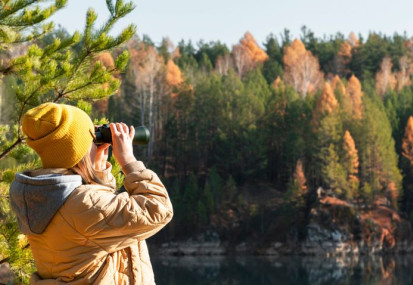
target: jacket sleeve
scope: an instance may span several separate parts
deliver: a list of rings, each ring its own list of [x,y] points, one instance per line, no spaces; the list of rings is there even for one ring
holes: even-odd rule
[[[114,177],[111,172],[112,168],[112,167],[111,163],[107,161],[106,164],[106,169],[102,170],[95,170],[95,173],[100,180],[101,180],[102,184],[111,188],[116,189],[116,181]]]
[[[72,220],[75,225],[77,231],[86,236],[88,239],[102,247],[109,252],[119,250],[119,248],[125,247],[139,240],[143,240],[155,234],[171,220],[173,215],[173,208],[168,193],[156,173],[144,167],[143,163],[139,161],[135,161],[124,168],[123,170],[126,175],[124,184],[127,191],[119,194],[104,188],[89,191],[89,199],[84,197],[82,203],[85,204],[91,203],[91,207],[84,207],[80,212],[76,221]]]

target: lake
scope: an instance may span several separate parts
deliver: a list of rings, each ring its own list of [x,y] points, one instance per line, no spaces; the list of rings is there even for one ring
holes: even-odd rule
[[[190,285],[204,284],[212,285],[216,284],[231,285],[260,285],[283,284],[318,285],[325,284],[334,285],[355,284],[365,285],[370,284],[391,285],[413,284],[413,255],[399,255],[395,256],[349,257],[330,258],[302,257],[295,256],[266,258],[262,257],[151,257],[157,285]]]

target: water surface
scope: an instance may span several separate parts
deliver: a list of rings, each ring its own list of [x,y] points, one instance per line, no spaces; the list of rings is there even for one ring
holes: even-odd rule
[[[335,258],[301,257],[296,256],[286,257],[273,257],[269,258],[261,257],[151,257],[157,285],[185,285],[202,284],[247,285],[291,284],[310,285],[317,285],[326,284],[333,285],[356,284],[365,285],[370,284],[391,285],[413,284],[413,255],[401,255],[397,256],[379,256],[354,258],[346,257]]]

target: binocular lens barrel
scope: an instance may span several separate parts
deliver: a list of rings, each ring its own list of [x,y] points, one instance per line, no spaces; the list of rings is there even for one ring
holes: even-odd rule
[[[104,143],[107,143],[112,144],[112,138],[111,131],[108,123],[99,127],[95,130],[95,137],[96,137],[94,142],[96,145],[100,145]],[[150,137],[150,133],[148,129],[144,126],[140,126],[135,128],[135,134],[133,140],[133,144],[136,145],[144,145],[148,144]]]

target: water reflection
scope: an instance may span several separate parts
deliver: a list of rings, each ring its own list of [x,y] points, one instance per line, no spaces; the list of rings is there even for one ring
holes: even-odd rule
[[[300,257],[235,257],[231,258],[219,257],[152,257],[157,284],[162,285],[213,284],[234,285],[254,285],[283,284],[318,285],[327,284],[331,285],[358,284],[396,285],[413,284],[413,256],[405,255],[399,256],[344,257],[334,258]]]

